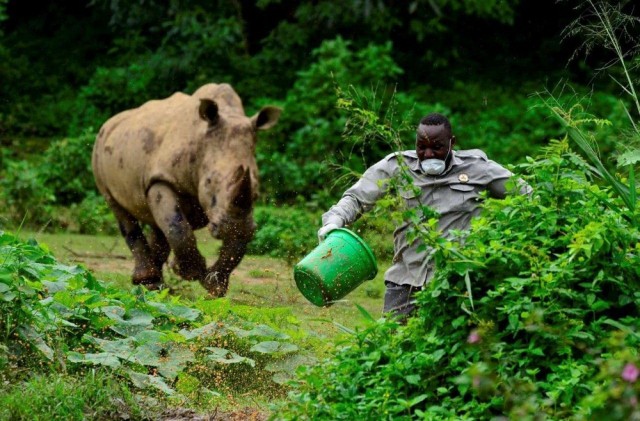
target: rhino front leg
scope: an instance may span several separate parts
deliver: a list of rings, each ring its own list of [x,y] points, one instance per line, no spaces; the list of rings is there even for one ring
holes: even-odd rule
[[[177,194],[167,183],[156,183],[149,190],[147,195],[148,203],[157,226],[161,230],[175,257],[175,261],[172,267],[178,276],[187,280],[203,280],[206,274],[206,259],[198,252],[195,236],[186,216],[180,206]]]
[[[226,295],[228,288],[230,274],[240,263],[246,252],[248,243],[252,240],[255,230],[255,226],[252,219],[235,224],[229,224],[227,227],[229,234],[223,237],[223,242],[220,249],[218,259],[208,270],[207,276],[201,284],[213,297],[222,297]]]
[[[107,193],[103,193],[107,203],[113,212],[118,222],[120,230],[134,258],[134,269],[132,277],[133,284],[138,285],[140,284],[145,286],[149,289],[159,289],[163,283],[162,272],[162,265],[157,265],[152,256],[152,252],[144,235],[141,227],[139,223],[131,214],[118,204],[112,196]]]

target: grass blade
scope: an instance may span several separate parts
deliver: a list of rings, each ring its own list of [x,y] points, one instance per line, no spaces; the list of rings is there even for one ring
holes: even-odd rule
[[[470,276],[469,277],[469,272],[468,269],[465,273],[465,283],[471,306],[472,311],[476,312],[475,311],[471,287]]]
[[[365,308],[360,305],[356,303],[355,304],[355,305],[366,320],[370,322],[375,323],[376,321],[373,317]]]

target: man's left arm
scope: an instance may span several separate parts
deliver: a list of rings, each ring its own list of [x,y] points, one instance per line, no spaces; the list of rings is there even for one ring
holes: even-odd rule
[[[516,180],[509,178],[502,178],[491,181],[488,185],[487,189],[491,198],[503,199],[510,193],[517,193],[521,195],[531,195],[533,189],[525,181],[520,178]]]

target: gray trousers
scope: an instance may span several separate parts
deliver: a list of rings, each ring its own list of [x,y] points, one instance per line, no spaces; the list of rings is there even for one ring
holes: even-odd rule
[[[407,318],[413,315],[416,308],[414,295],[423,288],[409,285],[399,285],[391,282],[385,281],[385,292],[383,312],[396,316],[400,321],[405,322]]]

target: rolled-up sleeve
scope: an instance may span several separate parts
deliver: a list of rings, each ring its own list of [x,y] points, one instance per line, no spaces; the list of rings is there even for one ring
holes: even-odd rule
[[[340,226],[349,225],[355,221],[364,213],[372,209],[378,199],[382,197],[386,191],[388,185],[388,181],[391,176],[390,163],[388,159],[384,159],[367,169],[361,178],[343,194],[342,198],[322,216],[322,221],[323,225],[334,223]]]
[[[503,199],[510,193],[514,193],[516,192],[521,195],[532,195],[533,189],[523,179],[519,178],[516,180],[514,180],[515,184],[515,191],[509,191],[507,184],[510,179],[504,178],[498,179],[490,183],[488,186],[490,197],[501,199]]]

